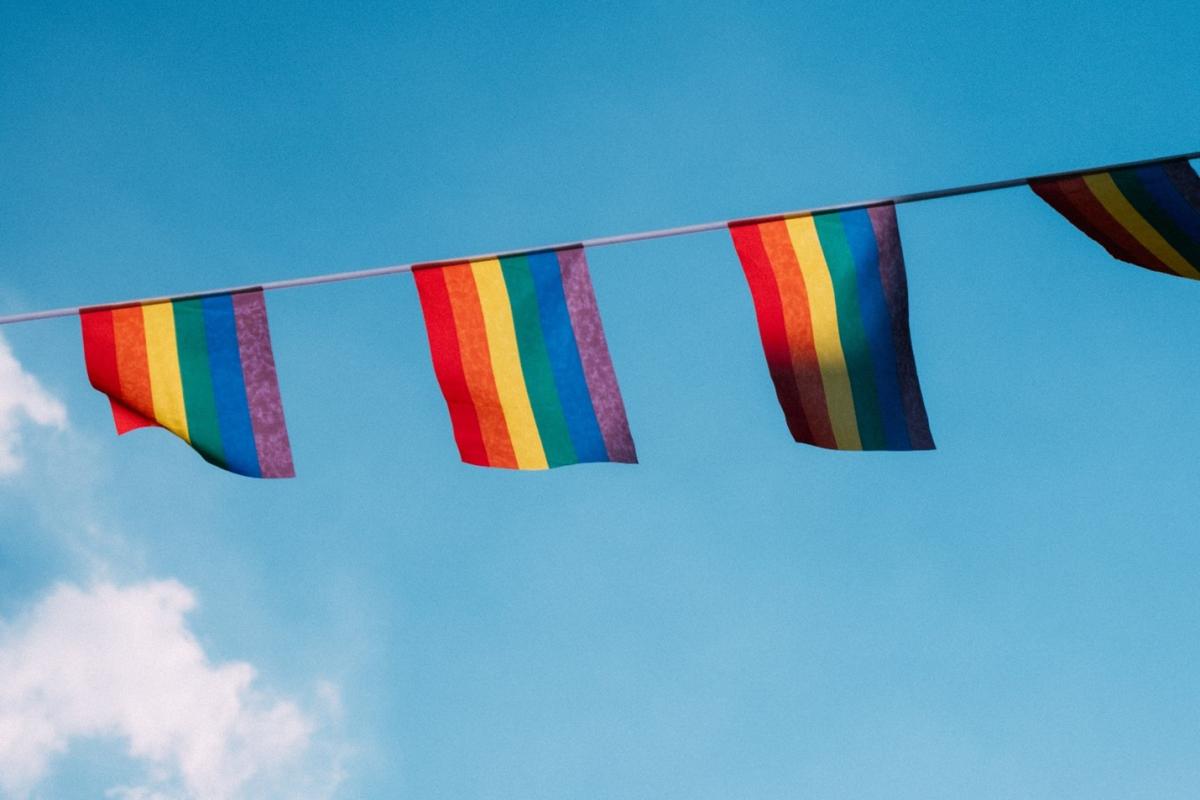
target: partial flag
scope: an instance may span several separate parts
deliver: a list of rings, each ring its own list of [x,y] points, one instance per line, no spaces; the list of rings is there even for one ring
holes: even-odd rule
[[[265,478],[294,477],[291,449],[281,402],[263,294],[261,289],[230,294],[91,309],[80,311],[86,367],[91,385],[109,397],[118,434],[146,426],[161,426],[187,442],[210,463],[237,474]]]
[[[435,373],[445,398],[462,461],[475,465],[516,469],[543,469],[584,462],[636,462],[636,454],[600,319],[583,248],[566,249],[438,266],[416,267],[414,274],[427,329]]]
[[[1115,258],[1153,270],[1200,280],[1200,178],[1185,158],[1161,163],[1030,181],[1031,189],[1085,234],[1099,243]]]
[[[731,236],[750,287],[769,370],[790,431],[797,442],[841,450],[925,450],[934,448],[914,360],[909,330],[906,276],[894,205],[889,203],[863,209],[730,223]]]

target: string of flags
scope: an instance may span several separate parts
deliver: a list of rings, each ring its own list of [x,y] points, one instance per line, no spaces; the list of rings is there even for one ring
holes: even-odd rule
[[[165,298],[0,317],[0,324],[79,314],[88,381],[109,399],[117,433],[160,426],[189,444],[209,463],[239,475],[284,479],[295,474],[267,319],[264,290],[412,271],[418,292],[434,367],[462,461],[479,466],[526,470],[590,462],[637,463],[637,456],[584,254],[591,247],[727,228],[749,286],[767,367],[793,440],[827,449],[909,451],[934,449],[909,332],[908,290],[895,204],[1028,185],[1041,199],[1119,260],[1164,273],[1200,280],[1200,178],[1189,163],[1194,153],[1108,167],[950,189],[843,206],[653,231],[489,256],[341,273]]]

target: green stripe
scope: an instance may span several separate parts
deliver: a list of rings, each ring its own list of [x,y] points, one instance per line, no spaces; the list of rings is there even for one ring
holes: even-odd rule
[[[202,302],[198,300],[173,301],[177,346],[190,443],[210,462],[224,468],[225,463],[210,371]]]
[[[1160,207],[1143,185],[1134,170],[1115,170],[1109,174],[1124,196],[1153,228],[1186,260],[1196,269],[1200,269],[1200,246],[1193,242],[1188,234],[1180,229],[1166,211]]]
[[[850,379],[861,443],[864,450],[887,449],[886,441],[874,378],[870,347],[864,327],[858,299],[856,267],[839,214],[816,214],[813,219],[833,283],[838,321],[839,333]]]
[[[578,459],[573,446],[555,383],[552,369],[542,330],[535,286],[528,261],[523,255],[501,259],[501,266],[512,311],[514,325],[524,379],[548,465],[552,467],[577,463]]]

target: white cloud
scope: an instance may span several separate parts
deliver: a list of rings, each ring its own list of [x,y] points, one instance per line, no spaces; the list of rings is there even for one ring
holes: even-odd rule
[[[295,700],[273,697],[257,685],[254,667],[241,661],[212,665],[184,618],[195,605],[193,593],[176,581],[156,581],[121,587],[105,582],[86,589],[66,584],[58,586],[23,618],[0,629],[0,790],[18,798],[27,797],[47,775],[53,761],[79,737],[118,737],[126,743],[129,756],[145,765],[148,777],[142,785],[114,787],[106,794],[120,800],[231,800],[249,797],[317,798],[331,796],[342,776],[338,748],[318,743],[321,725],[333,722],[305,712]],[[329,716],[336,714],[337,687],[322,681],[314,692]]]
[[[61,402],[42,387],[35,377],[25,371],[13,354],[6,340],[0,335],[0,476],[15,474],[23,467],[23,461],[20,454],[21,426],[27,420],[38,425],[63,429],[66,425],[67,417],[65,408]]]

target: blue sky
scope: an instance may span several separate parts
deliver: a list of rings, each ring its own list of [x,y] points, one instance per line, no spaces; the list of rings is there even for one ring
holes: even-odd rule
[[[38,381],[43,423],[0,429],[24,460],[0,480],[0,670],[90,676],[70,702],[116,696],[108,717],[62,716],[44,765],[12,755],[32,712],[0,690],[0,764],[29,772],[0,782],[18,796],[45,798],[256,798],[1184,798],[1200,793],[1197,493],[1194,488],[1200,286],[1117,263],[1024,189],[900,208],[916,355],[938,452],[835,454],[791,443],[762,358],[749,295],[727,235],[716,233],[591,251],[592,275],[642,463],[515,474],[459,464],[408,276],[274,293],[267,299],[298,479],[258,483],[216,471],[164,432],[115,437],[106,402],[87,385],[76,320],[37,322],[3,330],[16,362]],[[1188,36],[1200,13],[1177,3],[961,3],[597,4],[163,4],[115,2],[0,6],[0,312],[138,297],[691,223],[1196,150],[1200,57]],[[206,743],[203,710],[228,689],[252,742],[219,743],[189,774],[183,750],[154,751],[155,735]],[[163,727],[138,734],[143,700]],[[243,757],[254,779],[225,782]]]

